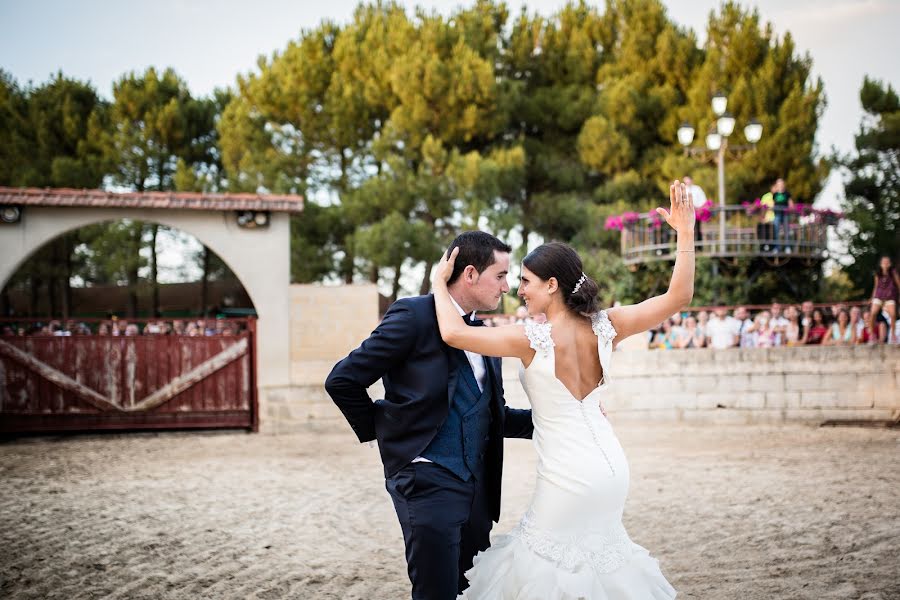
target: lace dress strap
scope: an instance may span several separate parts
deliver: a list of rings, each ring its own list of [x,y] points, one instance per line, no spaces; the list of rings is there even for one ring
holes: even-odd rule
[[[608,316],[606,310],[602,310],[594,314],[593,314],[591,318],[593,330],[600,340],[606,343],[611,343],[617,335],[617,333]]]
[[[555,345],[551,335],[552,324],[548,322],[540,323],[529,322],[525,324],[525,333],[530,342],[530,347],[535,350],[538,354],[545,356],[550,354]]]

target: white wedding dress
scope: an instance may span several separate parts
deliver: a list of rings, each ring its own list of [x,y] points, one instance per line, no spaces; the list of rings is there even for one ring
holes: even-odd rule
[[[602,382],[580,402],[555,376],[554,343],[550,335],[551,323],[526,325],[526,334],[537,354],[527,369],[520,366],[520,377],[533,409],[534,432],[533,441],[538,457],[536,487],[530,508],[512,532],[497,537],[490,548],[474,557],[474,565],[466,574],[471,586],[458,598],[473,600],[650,600],[675,598],[676,592],[661,573],[657,560],[630,539],[621,521],[629,484],[629,466],[611,425],[598,406],[608,385],[612,343],[617,333],[603,310],[592,317],[603,374]]]

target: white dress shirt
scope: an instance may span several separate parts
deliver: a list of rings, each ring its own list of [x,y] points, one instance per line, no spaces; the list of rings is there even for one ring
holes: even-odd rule
[[[465,351],[467,357],[471,366],[480,390],[483,391],[484,387],[484,381],[486,374],[486,368],[483,356],[473,352]],[[451,295],[451,300],[461,316],[466,316],[466,313]],[[474,310],[467,318],[467,321],[474,321],[476,313]]]

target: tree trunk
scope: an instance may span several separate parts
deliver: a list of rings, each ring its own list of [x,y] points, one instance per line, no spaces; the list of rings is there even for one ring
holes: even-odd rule
[[[203,248],[203,272],[201,286],[201,305],[200,312],[205,318],[208,304],[208,282],[210,266],[210,261],[211,257],[209,248],[204,245]]]
[[[11,308],[9,295],[8,291],[8,287],[4,287],[0,293],[0,314],[4,317],[11,317]]]
[[[67,320],[73,312],[71,280],[73,269],[73,263],[72,256],[74,248],[75,233],[69,233],[64,238],[64,252],[65,256],[64,267],[63,292],[63,315]]]
[[[393,284],[390,299],[391,304],[396,300],[400,290],[400,280],[402,269],[402,262],[395,266],[395,276]]]
[[[152,296],[152,314],[155,318],[160,316],[159,288],[158,279],[157,246],[157,237],[159,229],[159,224],[153,224],[151,228],[152,237],[151,244],[151,274]]]
[[[28,316],[32,318],[37,317],[39,292],[41,284],[41,280],[32,273],[29,277],[29,307]]]
[[[379,278],[379,269],[378,265],[373,263],[371,266],[369,278],[370,282],[377,285]]]
[[[431,271],[433,267],[434,263],[433,261],[426,261],[425,266],[425,271],[421,285],[420,284],[419,295],[424,295],[428,294],[431,288]]]
[[[141,236],[143,228],[137,225],[132,233],[131,246],[133,260],[127,265],[128,301],[128,318],[136,318],[138,314],[138,278]]]

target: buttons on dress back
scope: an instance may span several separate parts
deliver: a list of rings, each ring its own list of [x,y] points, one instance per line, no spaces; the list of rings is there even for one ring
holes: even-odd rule
[[[608,456],[601,445],[600,439],[592,422],[587,414],[584,402],[578,402],[579,408],[582,414],[582,418],[589,430],[594,441],[607,463],[612,475],[615,476],[615,470]]]

